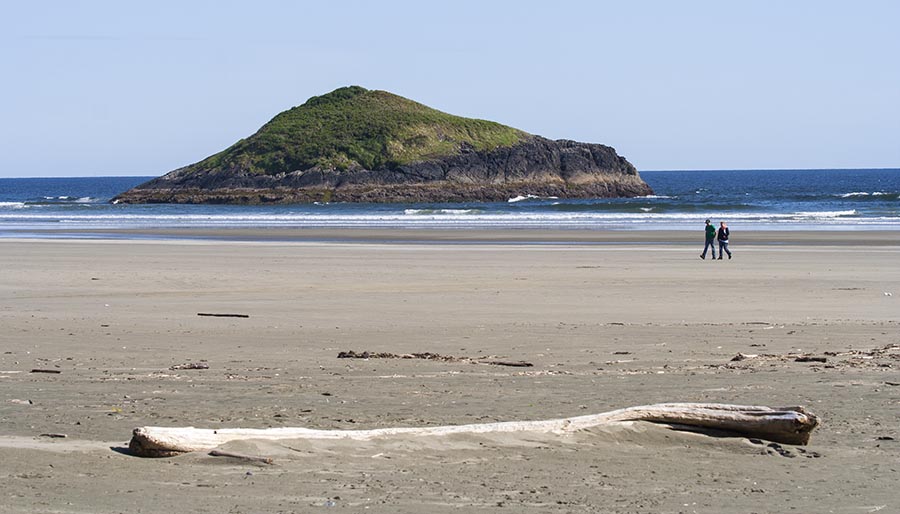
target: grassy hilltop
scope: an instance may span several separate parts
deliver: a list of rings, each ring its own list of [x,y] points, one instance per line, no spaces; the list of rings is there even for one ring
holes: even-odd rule
[[[220,203],[241,204],[331,202],[429,202],[502,201],[523,194],[572,198],[639,196],[653,193],[632,165],[609,146],[565,140],[554,141],[494,122],[451,115],[390,93],[351,85],[311,99],[274,117],[251,136],[202,161],[175,170],[116,196],[114,203]]]
[[[480,151],[512,146],[530,137],[527,133],[495,122],[454,116],[384,91],[368,90],[358,86],[342,87],[325,95],[310,98],[306,103],[278,114],[255,134],[190,167],[197,171],[215,169],[239,169],[254,174],[273,174],[313,168],[340,170],[394,168],[398,166],[458,154],[465,143]]]

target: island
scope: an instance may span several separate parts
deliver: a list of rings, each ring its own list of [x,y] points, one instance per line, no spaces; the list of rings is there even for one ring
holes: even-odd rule
[[[389,92],[349,86],[309,99],[303,104],[278,114],[254,134],[201,161],[170,172],[127,191],[110,200],[115,203],[260,204],[330,202],[414,203],[428,202],[501,201],[520,196],[571,198],[601,198],[646,196],[653,193],[633,165],[609,146],[565,140],[551,140],[491,121],[454,116]]]

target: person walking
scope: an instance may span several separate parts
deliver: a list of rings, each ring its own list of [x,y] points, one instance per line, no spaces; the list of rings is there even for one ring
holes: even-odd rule
[[[719,247],[719,255],[718,259],[722,261],[723,255],[727,253],[729,260],[732,258],[732,252],[728,249],[729,235],[729,230],[725,222],[720,222],[720,228],[718,229],[717,236]]]
[[[705,224],[705,243],[703,251],[700,257],[705,260],[708,248],[712,253],[712,259],[716,259],[715,243],[716,235],[716,230],[714,226],[709,219],[706,219]]]

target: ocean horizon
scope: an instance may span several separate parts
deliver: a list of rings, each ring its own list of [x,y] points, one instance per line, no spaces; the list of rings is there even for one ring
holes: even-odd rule
[[[257,228],[280,227],[306,228],[555,229],[626,230],[697,230],[705,218],[728,222],[732,230],[900,230],[900,168],[880,169],[726,170],[642,171],[641,175],[656,194],[634,198],[600,199],[567,199],[533,196],[526,190],[504,202],[367,204],[336,203],[251,206],[227,205],[185,205],[165,204],[131,205],[110,203],[113,196],[155,177],[134,176],[34,178],[0,178],[0,237],[39,237],[48,232],[70,232],[125,229],[218,228]]]

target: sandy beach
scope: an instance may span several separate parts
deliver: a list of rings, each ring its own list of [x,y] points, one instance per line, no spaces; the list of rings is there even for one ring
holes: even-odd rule
[[[210,512],[462,512],[503,509],[513,512],[851,512],[900,512],[896,483],[900,477],[900,234],[894,231],[757,233],[733,238],[734,260],[702,261],[692,233],[557,231],[530,233],[367,231],[158,233],[171,239],[0,239],[0,477],[3,483],[0,513]],[[369,428],[440,425],[566,417],[660,402],[714,402],[773,406],[802,405],[823,418],[808,446],[774,445],[765,441],[682,432],[646,422],[629,422],[568,436],[529,434],[356,442],[228,443],[226,450],[274,459],[271,465],[197,453],[162,459],[137,459],[123,450],[138,426]],[[339,351],[406,353],[430,352],[467,359],[444,361],[416,359],[337,359]],[[529,368],[480,364],[483,360],[527,361]],[[244,314],[246,318],[201,316],[197,313]],[[191,363],[204,363],[209,369],[177,369]]]

